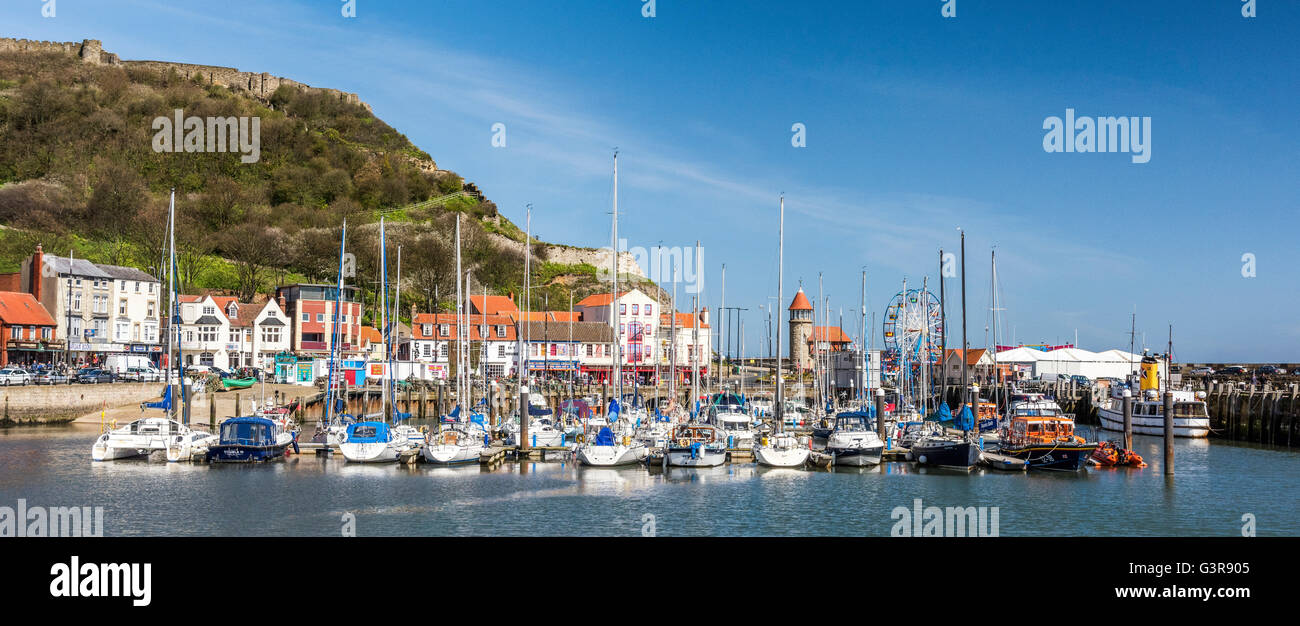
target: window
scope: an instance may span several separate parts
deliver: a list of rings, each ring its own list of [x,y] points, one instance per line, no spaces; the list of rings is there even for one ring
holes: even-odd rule
[[[204,315],[214,315],[216,312],[215,307],[211,306],[204,306],[202,310]]]
[[[586,347],[586,356],[588,357],[592,357],[593,355],[593,347],[591,344],[587,344]]]
[[[310,314],[308,313],[302,313],[302,322],[309,322],[310,320]]]
[[[13,326],[15,327],[11,327],[11,339],[20,340],[22,339],[21,332],[21,327],[17,326]]]
[[[440,359],[445,361],[448,360],[448,344],[444,343],[441,347],[440,354]]]
[[[117,341],[124,341],[128,340],[130,331],[130,324],[126,322],[119,322],[115,324],[114,333],[114,339]]]
[[[118,315],[127,315],[128,300],[122,297],[119,301]]]
[[[122,291],[126,291],[127,287],[127,281],[121,279],[120,284],[120,288]]]
[[[152,324],[146,324],[144,327],[144,341],[149,342],[157,342],[157,337],[158,329],[156,325]]]
[[[439,336],[446,337],[450,335],[450,330],[448,324],[439,324]]]
[[[316,316],[316,322],[324,322],[325,317],[323,313],[317,313]]]
[[[432,346],[428,343],[423,343],[422,346],[422,353],[423,357],[428,358],[432,356]]]
[[[151,318],[155,317],[155,301],[147,301],[147,313],[146,317]]]
[[[235,329],[231,329],[229,333],[229,343],[240,343],[240,334],[239,330]]]
[[[78,317],[75,317],[70,319],[71,323],[69,329],[68,336],[73,338],[80,337],[82,332],[82,319]]]
[[[47,327],[41,328],[41,339],[47,341],[51,339],[52,329]]]
[[[140,282],[135,280],[134,285],[134,292],[136,293],[140,293]]]
[[[638,304],[632,304],[632,315],[637,315],[638,313]]]
[[[185,333],[185,342],[190,343],[194,342],[194,334],[192,330],[186,330]]]
[[[214,342],[218,341],[218,327],[212,326],[203,326],[198,329],[199,335],[199,342]]]
[[[262,342],[267,343],[278,343],[282,340],[281,327],[277,326],[262,327]]]
[[[498,355],[497,353],[498,358],[504,358],[506,355],[506,346],[501,344],[498,348]]]
[[[620,314],[626,314],[627,312],[627,305],[625,304],[621,304],[619,305],[620,309],[619,310]]]
[[[74,312],[81,312],[81,304],[82,294],[78,292],[73,295],[72,303],[71,307]]]
[[[496,336],[499,338],[505,338],[507,335],[507,330],[505,325],[496,325]]]
[[[648,304],[647,303],[644,307],[644,313],[647,317],[652,315],[652,306],[654,305]]]

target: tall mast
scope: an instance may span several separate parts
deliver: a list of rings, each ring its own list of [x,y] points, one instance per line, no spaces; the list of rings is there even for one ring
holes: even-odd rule
[[[946,282],[944,272],[944,254],[941,248],[939,254],[940,307],[940,324],[941,332],[940,336],[941,346],[941,401],[946,405],[947,397],[947,386],[948,376],[946,363],[947,359],[946,344],[947,331],[946,320],[946,295],[944,287]]]
[[[867,357],[867,335],[869,330],[866,324],[866,314],[865,295],[866,275],[865,268],[861,274],[860,307],[860,314],[859,349],[860,355],[859,362],[858,391],[864,408],[870,400],[866,387],[868,377],[866,369]]]
[[[173,187],[170,196],[168,226],[168,269],[169,315],[167,353],[167,360],[172,360],[173,335],[178,334],[179,330],[177,322],[179,315],[175,290],[175,269],[174,228],[175,192]],[[173,419],[177,403],[177,398],[172,387],[170,370],[168,375],[168,384],[170,403],[168,407],[168,419]],[[177,370],[177,380],[183,388],[179,357],[174,364]],[[71,251],[69,261],[69,283],[71,286]],[[69,343],[69,337],[65,337],[65,343]]]
[[[339,344],[339,325],[335,322],[331,327],[329,351],[330,356],[327,366],[327,403],[324,422],[327,428],[331,422],[331,417],[336,396],[333,384],[337,358],[336,352]],[[343,287],[346,238],[346,218],[344,218],[342,228],[335,303],[334,312],[337,315],[340,306]]]
[[[961,290],[962,312],[962,342],[963,346],[962,353],[962,391],[963,405],[969,408],[970,402],[970,383],[968,377],[968,355],[969,345],[967,339],[966,308],[964,236],[964,229],[961,234]]]
[[[776,326],[776,366],[775,418],[774,431],[780,433],[783,427],[784,397],[782,345],[781,322],[779,317]],[[783,193],[780,197],[780,206],[778,236],[778,306],[784,303],[783,294],[783,239],[784,217],[784,198]]]
[[[457,218],[455,231],[456,241],[456,283],[457,287],[456,302],[457,348],[457,371],[456,380],[457,402],[463,411],[468,409],[464,405],[464,397],[462,393],[464,370],[462,366],[463,351],[460,339],[463,326],[461,321],[462,303],[462,287],[461,283],[462,269],[461,246],[461,214],[457,212]],[[527,407],[523,406],[520,411],[526,411]]]
[[[611,260],[613,275],[613,291],[611,301],[611,305],[613,317],[613,329],[615,337],[614,346],[615,379],[614,383],[615,397],[621,407],[622,397],[622,365],[621,346],[622,334],[620,326],[621,320],[618,286],[618,172],[617,159],[618,153],[615,149],[613,157],[614,170],[613,191],[612,246]]]
[[[998,321],[998,301],[996,267],[996,250],[991,250],[991,300],[993,308],[992,312],[993,334],[992,359],[995,377],[992,398],[996,411],[1000,396],[1000,389],[1002,378],[997,359],[999,326]]]
[[[531,235],[531,217],[532,203],[527,205],[526,220],[526,233],[524,254],[525,260],[524,295],[523,332],[523,342],[524,352],[521,357],[520,368],[520,384],[527,380],[528,374],[526,363],[527,352],[531,350],[531,319],[529,315],[531,308],[530,279]],[[521,409],[521,424],[524,415]]]
[[[715,343],[718,347],[718,362],[719,366],[716,379],[718,384],[716,391],[723,392],[725,372],[723,361],[725,356],[729,358],[730,354],[724,354],[723,334],[728,332],[728,323],[727,310],[725,305],[726,285],[726,263],[721,265],[721,294],[719,312],[719,332]],[[728,353],[730,348],[728,335],[726,349]]]

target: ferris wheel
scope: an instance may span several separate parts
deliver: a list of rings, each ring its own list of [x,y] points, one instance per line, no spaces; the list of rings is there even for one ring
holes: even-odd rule
[[[940,361],[944,335],[943,318],[939,299],[931,292],[920,289],[909,289],[894,295],[885,311],[883,329],[885,359],[891,361],[896,368],[900,359],[916,366],[922,363],[936,364]]]

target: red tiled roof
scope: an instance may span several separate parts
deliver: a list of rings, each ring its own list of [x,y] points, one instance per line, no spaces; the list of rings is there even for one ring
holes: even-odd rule
[[[676,328],[693,328],[692,323],[695,318],[692,313],[676,313],[677,318],[676,323]],[[660,328],[670,328],[673,323],[670,314],[660,314]],[[709,324],[701,324],[699,328],[710,328]]]
[[[475,296],[471,295],[469,299],[471,307],[471,311],[476,314],[483,314],[494,315],[519,311],[513,301],[508,296]]]
[[[516,311],[514,312],[505,314],[513,321],[538,322],[553,322],[582,321],[582,314],[579,312],[570,313],[566,311],[541,311],[523,312]]]
[[[381,343],[383,342],[382,334],[376,328],[368,326],[362,326],[358,334],[358,343],[363,347],[370,344]]]
[[[849,343],[853,341],[840,327],[817,326],[813,328],[814,329],[808,341],[812,342]]]
[[[801,287],[796,294],[792,302],[788,308],[788,310],[814,310]]]
[[[613,293],[604,293],[602,294],[594,294],[576,303],[576,306],[590,307],[603,306],[608,306],[614,300]],[[618,294],[619,299],[631,291],[623,291]]]
[[[193,295],[177,294],[177,301],[180,303],[193,303],[202,300],[205,296],[197,295]]]
[[[967,365],[970,366],[977,365],[979,361],[985,353],[986,349],[971,349],[969,355],[967,355]],[[962,350],[960,349],[948,349],[946,359],[955,355],[960,357]]]
[[[10,325],[45,326],[55,326],[56,322],[41,303],[36,300],[31,294],[23,292],[0,292],[0,322]]]

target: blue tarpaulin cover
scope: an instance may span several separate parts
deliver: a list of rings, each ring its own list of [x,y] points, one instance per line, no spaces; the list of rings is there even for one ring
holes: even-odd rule
[[[352,424],[347,427],[345,441],[351,443],[388,443],[391,438],[388,423],[368,421]]]
[[[598,433],[594,441],[594,445],[601,446],[611,446],[615,445],[613,431],[607,427],[602,427]]]
[[[965,431],[973,430],[975,426],[975,421],[974,416],[969,405],[963,405],[960,412],[955,421],[956,428]]]

